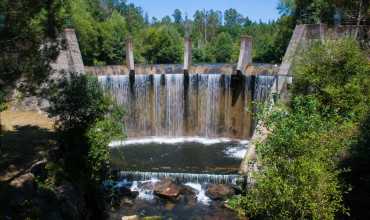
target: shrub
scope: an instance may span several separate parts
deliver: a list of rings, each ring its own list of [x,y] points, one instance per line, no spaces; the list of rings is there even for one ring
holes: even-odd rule
[[[251,217],[257,217],[279,219],[334,219],[337,213],[344,210],[342,203],[341,186],[338,178],[339,172],[336,166],[337,156],[342,148],[342,142],[335,137],[337,130],[332,121],[328,121],[317,112],[318,102],[314,97],[297,97],[292,104],[291,111],[275,109],[265,119],[267,128],[273,131],[264,143],[257,145],[257,154],[262,167],[260,171],[254,175],[257,184],[244,196],[235,198],[231,204],[236,208],[241,208]]]
[[[0,90],[0,112],[4,111],[5,109],[6,111],[6,105],[5,94],[4,92]]]
[[[59,134],[59,141],[64,157],[65,169],[74,177],[84,178],[87,174],[88,179],[98,182],[102,180],[107,174],[109,158],[109,154],[108,143],[114,139],[123,137],[123,126],[122,122],[123,112],[109,95],[105,94],[96,77],[84,75],[70,74],[69,76],[62,79],[51,87],[49,115],[57,118],[56,125]]]
[[[318,98],[321,107],[321,111],[332,116],[339,116],[348,119],[359,119],[365,114],[370,104],[370,65],[365,54],[363,52],[356,41],[352,39],[340,39],[340,40],[317,42],[307,49],[302,56],[298,60],[294,70],[294,86],[293,93],[297,95],[313,95]]]

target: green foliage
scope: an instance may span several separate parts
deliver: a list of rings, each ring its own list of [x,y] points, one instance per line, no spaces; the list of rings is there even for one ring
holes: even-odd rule
[[[109,97],[105,95],[98,82],[97,78],[91,76],[85,75],[69,74],[71,75],[65,77],[52,87],[50,97],[51,106],[50,106],[48,111],[50,116],[54,117],[58,116],[57,124],[57,128],[62,131],[74,129],[81,129],[86,130],[87,128],[98,120],[103,118],[104,116],[109,110],[111,103]]]
[[[173,19],[169,16],[164,16],[160,22],[155,17],[150,24],[148,15],[143,15],[141,8],[123,1],[110,1],[82,0],[73,1],[69,0],[66,7],[69,14],[70,25],[76,29],[84,62],[87,65],[113,65],[123,63],[125,55],[124,44],[126,38],[130,36],[134,39],[135,63],[180,63],[182,59],[183,36],[190,35],[192,39],[195,63],[204,62],[236,62],[238,56],[241,34],[247,34],[253,36],[254,59],[258,62],[264,62],[279,63],[288,44],[293,27],[292,22],[286,18],[282,18],[278,22],[264,23],[256,23],[243,16],[235,9],[229,9],[224,12],[225,23],[222,25],[222,12],[211,10],[197,10],[193,16],[193,20],[185,19],[181,11],[177,9],[172,15]],[[228,53],[218,50],[226,49]],[[221,45],[221,41],[225,42],[225,45]],[[223,58],[222,53],[228,56]]]
[[[183,46],[182,40],[178,32],[174,28],[167,26],[161,26],[157,28],[149,28],[144,37],[143,36],[144,42],[151,42],[144,45],[144,50],[142,54],[146,59],[148,63],[156,64],[157,63],[180,63],[182,56],[182,44]]]
[[[101,43],[99,47],[100,51],[99,60],[104,60],[108,63],[113,64],[118,64],[122,63],[125,55],[123,48],[123,42],[126,40],[127,32],[124,27],[126,26],[126,22],[124,18],[118,12],[114,11],[110,17],[104,22],[102,22],[99,28]]]
[[[179,24],[181,24],[183,22],[182,13],[179,9],[175,9],[173,15],[172,15],[174,19],[174,23]]]
[[[320,23],[327,23],[331,24],[344,22],[349,23],[354,25],[359,24],[365,24],[370,18],[370,14],[368,13],[370,2],[365,0],[340,1],[336,0],[313,0],[309,1],[303,0],[280,0],[278,8],[281,14],[286,15],[292,15],[297,23],[315,24]]]
[[[212,56],[214,57],[214,61],[218,63],[230,62],[234,61],[232,60],[233,48],[233,41],[230,35],[230,34],[222,32],[223,33],[218,34],[215,40],[211,43],[212,47]]]
[[[98,182],[101,182],[107,173],[109,168],[110,152],[108,147],[107,147],[112,140],[123,139],[123,122],[122,124],[123,112],[121,108],[116,105],[113,106],[112,114],[105,118],[96,122],[87,132],[87,136],[89,140],[90,148],[88,154],[88,161],[91,172],[92,177],[91,178]]]
[[[292,104],[292,108],[289,112],[282,109],[275,109],[265,119],[267,128],[273,131],[265,142],[257,145],[257,154],[262,167],[260,171],[254,174],[256,185],[248,192],[246,196],[238,197],[231,203],[234,207],[243,207],[245,213],[251,217],[255,217],[279,219],[333,219],[338,212],[344,211],[341,194],[341,186],[338,180],[339,172],[336,168],[337,155],[342,148],[342,141],[332,141],[336,136],[338,130],[331,121],[322,117],[317,110],[318,102],[314,97],[297,97]]]
[[[253,23],[245,27],[243,33],[252,37],[253,41],[253,60],[257,62],[265,62],[280,63],[284,55],[290,39],[294,28],[294,23],[290,16],[283,16],[275,22],[267,24],[260,23],[260,24]]]
[[[6,105],[5,94],[4,92],[0,90],[0,112],[4,111],[5,109],[6,111]]]
[[[22,83],[19,85],[19,89],[28,93],[34,93],[36,89],[48,76],[50,68],[49,64],[58,55],[58,45],[56,39],[61,29],[64,18],[64,13],[61,0],[44,1],[40,0],[34,1],[1,1],[0,6],[0,45],[1,49],[0,54],[0,84],[2,91],[6,94],[15,87],[16,82],[22,79]]]
[[[59,141],[64,155],[65,163],[65,169],[72,177],[81,179],[89,184],[88,179],[98,183],[106,177],[108,169],[108,156],[109,154],[108,143],[114,139],[123,138],[123,132],[121,120],[123,115],[122,110],[116,105],[109,95],[106,95],[95,77],[83,75],[72,74],[64,78],[50,90],[50,107],[48,111],[50,116],[58,118],[56,124],[60,136]]]
[[[103,14],[97,12],[99,4],[95,8],[86,0],[78,0],[76,1],[69,1],[70,18],[73,26],[76,30],[78,37],[81,51],[85,64],[94,64],[94,65],[107,63],[110,64],[118,64],[122,63],[124,56],[123,43],[127,36],[127,25],[126,20],[117,10],[113,9],[112,12]]]
[[[307,95],[312,95],[316,97],[319,103],[319,112],[323,117],[335,120],[337,129],[334,131],[338,134],[332,138],[330,142],[342,142],[343,147],[346,151],[347,156],[343,158],[339,165],[347,170],[351,170],[342,175],[345,184],[351,185],[352,190],[348,193],[344,193],[346,204],[349,207],[351,218],[358,219],[367,219],[370,215],[366,205],[369,193],[368,187],[370,172],[368,168],[368,155],[370,154],[369,143],[369,119],[370,91],[369,84],[370,66],[365,55],[361,50],[357,42],[352,39],[342,39],[337,41],[316,42],[307,49],[302,57],[298,60],[294,70],[295,80],[293,90],[294,96]]]
[[[333,41],[315,42],[306,49],[295,65],[294,69],[293,100],[285,110],[277,107],[267,114],[263,114],[262,120],[271,132],[266,141],[257,145],[257,154],[261,169],[253,176],[256,182],[253,188],[244,196],[236,197],[230,205],[252,217],[283,219],[333,219],[342,214],[352,215],[344,209],[343,197],[346,196],[346,203],[350,208],[355,210],[354,215],[360,218],[369,215],[363,207],[368,200],[360,195],[368,192],[367,188],[369,179],[368,160],[369,151],[368,142],[368,121],[370,95],[369,84],[369,64],[364,53],[360,49],[357,42],[351,39],[342,39]],[[348,184],[357,187],[348,194],[345,189]],[[342,169],[353,171],[347,173],[340,172]]]
[[[370,106],[370,66],[365,55],[361,50],[357,42],[352,39],[343,39],[334,41],[318,42],[314,43],[311,47],[309,47],[302,57],[298,59],[296,67],[294,70],[295,80],[293,93],[299,95],[314,95],[320,102],[321,111],[327,114],[336,115],[349,119],[358,119],[364,115]]]

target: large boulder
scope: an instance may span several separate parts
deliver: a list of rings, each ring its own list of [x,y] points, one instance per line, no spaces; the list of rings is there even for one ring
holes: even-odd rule
[[[224,200],[234,195],[235,194],[235,190],[230,186],[222,184],[210,184],[207,189],[206,194],[209,197],[214,200]]]
[[[14,179],[10,182],[10,185],[18,190],[22,190],[24,192],[32,192],[36,189],[35,178],[33,174],[31,173],[26,173]]]
[[[177,199],[181,192],[181,187],[180,187],[170,179],[166,178],[154,184],[154,194],[162,198],[173,200],[173,199]]]

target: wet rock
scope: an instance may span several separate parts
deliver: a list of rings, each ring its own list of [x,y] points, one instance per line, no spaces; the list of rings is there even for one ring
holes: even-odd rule
[[[35,182],[35,178],[33,174],[31,173],[26,173],[14,179],[10,182],[10,186],[11,186],[17,189],[17,190],[21,190],[28,193],[35,191],[36,187]]]
[[[241,186],[237,185],[234,186],[233,184],[232,188],[234,189],[235,195],[239,195],[243,193],[243,190]]]
[[[139,194],[139,192],[137,191],[132,191],[131,189],[124,187],[122,187],[118,189],[119,194],[122,196],[133,198],[136,198]]]
[[[145,181],[147,182],[139,182],[138,184],[138,188],[140,188],[144,190],[150,191],[154,190],[154,186],[153,182],[149,181]]]
[[[130,206],[134,205],[134,201],[131,199],[126,197],[122,199],[121,202],[121,206],[126,206],[126,205]]]
[[[66,184],[59,186],[55,189],[55,194],[59,202],[60,206],[60,210],[63,216],[67,219],[72,219],[72,220],[76,219],[81,219],[87,211],[84,199],[80,192],[74,188],[75,187],[71,184],[67,183]]]
[[[154,184],[154,194],[162,198],[169,199],[177,199],[181,192],[181,187],[180,187],[174,183],[171,179],[166,178]]]
[[[182,186],[181,193],[181,199],[186,205],[189,208],[195,207],[195,206],[197,202],[197,190],[192,188],[193,187],[187,186]]]
[[[175,204],[171,202],[167,202],[165,205],[165,209],[168,211],[172,211],[176,205]]]
[[[230,186],[222,184],[212,184],[208,186],[206,193],[207,196],[214,200],[224,200],[231,196],[232,196],[235,194],[235,190]]]
[[[113,186],[113,190],[118,193],[119,196],[129,197],[131,198],[135,198],[138,196],[139,192],[135,191],[133,191],[129,188],[132,186],[132,182],[126,181],[121,181],[117,183],[112,183],[106,182],[105,185],[108,189],[112,184]]]
[[[185,195],[186,196],[196,197],[196,192],[197,194],[196,190],[189,186],[182,186],[181,190],[181,194]]]
[[[124,216],[120,219],[125,220],[140,220],[139,216],[135,215],[131,216]]]
[[[47,173],[46,168],[47,160],[44,159],[44,160],[39,161],[35,163],[31,166],[30,171],[33,175],[41,178],[44,179],[47,177]]]

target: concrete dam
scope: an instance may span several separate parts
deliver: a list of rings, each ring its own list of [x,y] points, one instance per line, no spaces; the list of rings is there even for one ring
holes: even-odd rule
[[[295,30],[281,65],[259,64],[252,63],[252,39],[248,37],[241,37],[239,60],[237,64],[191,64],[191,39],[184,38],[184,64],[160,65],[146,65],[134,63],[133,39],[126,41],[126,65],[91,67],[84,66],[78,47],[77,39],[72,30],[66,31],[67,49],[62,55],[60,65],[56,65],[59,70],[83,72],[97,76],[102,88],[114,97],[118,104],[124,108],[125,115],[122,121],[128,139],[111,142],[111,163],[117,185],[128,185],[131,190],[139,192],[132,207],[116,212],[122,214],[132,214],[144,210],[154,214],[167,212],[153,194],[153,186],[159,179],[170,178],[179,183],[196,189],[197,204],[190,210],[180,202],[176,205],[176,212],[186,212],[191,216],[210,211],[217,207],[217,202],[212,201],[204,194],[209,184],[224,184],[235,187],[238,182],[249,182],[246,174],[254,168],[249,165],[256,164],[254,151],[255,147],[251,139],[256,138],[255,130],[256,124],[255,113],[259,111],[257,103],[273,103],[276,99],[283,98],[288,85],[292,81],[291,66],[298,52],[313,40],[320,40],[329,37],[343,36],[343,28],[331,30],[321,25],[298,25]],[[153,207],[161,207],[153,211]]]

